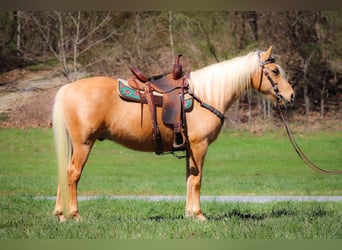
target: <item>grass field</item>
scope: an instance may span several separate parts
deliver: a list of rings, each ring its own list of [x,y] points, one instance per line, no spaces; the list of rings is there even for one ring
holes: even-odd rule
[[[204,202],[203,206],[208,222],[201,222],[183,217],[184,206],[183,202],[149,202],[138,200],[93,200],[85,202],[80,202],[80,208],[83,212],[83,221],[79,223],[73,221],[63,224],[58,223],[50,214],[54,202],[45,200],[33,200],[32,198],[4,197],[0,199],[1,208],[0,228],[0,238],[5,239],[11,238],[18,239],[26,238],[33,239],[338,239],[342,239],[341,220],[342,203],[301,203],[287,202],[260,204]]]
[[[80,210],[84,221],[80,223],[70,222],[60,225],[51,214],[54,204],[52,200],[35,200],[34,196],[54,196],[57,182],[52,130],[28,129],[30,130],[2,129],[0,135],[0,239],[37,238],[94,238],[99,239],[114,238],[171,239],[175,238],[188,239],[225,239],[322,238],[342,238],[342,202],[321,203],[315,202],[277,202],[265,204],[206,202],[201,205],[209,221],[203,223],[183,218],[184,210],[184,202],[157,202],[103,199],[80,202]],[[258,136],[243,132],[223,132],[215,143],[210,146],[205,165],[202,191],[202,195],[342,195],[342,176],[326,176],[320,175],[307,168],[293,150],[285,135],[281,133],[269,133]],[[185,195],[185,169],[184,160],[178,160],[171,156],[156,156],[152,153],[142,153],[129,150],[107,141],[96,143],[79,184],[79,195]],[[328,169],[340,169],[342,164],[342,132],[296,135],[299,144],[307,155],[318,165]]]

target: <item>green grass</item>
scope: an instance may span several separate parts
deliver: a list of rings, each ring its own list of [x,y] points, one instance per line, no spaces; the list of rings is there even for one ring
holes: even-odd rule
[[[83,221],[79,223],[72,221],[60,225],[49,213],[54,202],[45,200],[34,200],[30,198],[9,197],[0,199],[0,239],[7,239],[112,239],[299,239],[342,239],[341,225],[342,203],[294,203],[286,202],[262,204],[204,202],[203,205],[208,221],[204,222],[199,222],[193,219],[183,218],[184,202],[157,202],[118,200],[108,200],[104,199],[80,202],[80,206],[83,211]]]
[[[257,136],[246,133],[232,133],[224,132],[209,148],[204,168],[202,187],[202,195],[241,195],[245,194],[268,195],[342,195],[342,183],[341,176],[325,176],[314,172],[305,165],[292,148],[285,134],[279,133],[273,133]],[[108,141],[96,143],[83,173],[79,186],[80,195],[112,195],[116,194],[135,195],[148,194],[159,195],[185,195],[185,160],[179,160],[170,155],[164,156],[157,156],[152,153],[143,153],[127,149]],[[23,195],[55,195],[57,178],[52,131],[36,129],[23,130],[11,129],[1,129],[0,134],[0,195],[16,194]],[[312,161],[322,167],[329,169],[342,169],[342,132],[336,132],[332,134],[322,132],[310,135],[296,135],[299,144]]]
[[[188,239],[256,239],[319,238],[323,239],[342,238],[342,202],[277,202],[264,204],[203,202],[201,207],[209,221],[202,223],[184,217],[184,202],[152,202],[137,200],[112,200],[102,199],[79,202],[83,222],[79,223],[72,221],[60,225],[51,213],[54,206],[54,200],[35,200],[34,196],[54,196],[56,191],[57,175],[52,134],[51,130],[30,129],[26,130],[10,129],[0,129],[0,239],[38,238],[43,239],[79,238],[114,239],[128,238],[153,239],[171,239],[175,238]],[[268,195],[342,195],[342,176],[326,176],[315,173],[304,164],[295,153],[283,132],[266,134],[258,136],[243,132],[223,132],[215,143],[210,146],[204,169],[202,195],[241,195],[245,194]],[[144,153],[132,151],[108,141],[96,143],[79,184],[79,195],[185,195],[185,167],[184,160],[178,160],[171,156],[156,156],[152,153]],[[295,135],[304,152],[317,164],[328,169],[341,169],[342,132],[327,133],[321,132],[315,134]]]

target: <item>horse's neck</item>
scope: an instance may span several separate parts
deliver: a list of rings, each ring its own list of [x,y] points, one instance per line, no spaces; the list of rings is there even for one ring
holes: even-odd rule
[[[251,81],[250,74],[245,73],[241,76],[237,75],[236,72],[230,71],[220,74],[217,69],[208,67],[206,69],[193,72],[190,74],[192,85],[192,89],[194,90],[195,94],[199,96],[203,102],[213,106],[221,112],[225,113],[231,106],[241,95],[249,86]]]

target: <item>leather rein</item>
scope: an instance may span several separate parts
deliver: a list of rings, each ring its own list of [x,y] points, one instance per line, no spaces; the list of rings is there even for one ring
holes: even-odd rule
[[[273,80],[266,69],[265,70],[265,65],[270,63],[274,63],[275,61],[273,57],[271,57],[265,61],[263,63],[261,60],[259,55],[260,62],[261,71],[261,75],[260,80],[258,91],[260,92],[262,83],[263,75],[265,75],[271,84],[275,93],[276,97],[276,103],[278,111],[280,115],[285,128],[289,139],[295,150],[302,160],[312,169],[317,172],[321,174],[329,175],[333,175],[342,174],[342,170],[332,171],[323,169],[314,164],[301,150],[294,138],[292,133],[291,132],[287,123],[286,120],[284,113],[283,113],[280,105],[280,101],[282,97],[280,93],[279,94],[279,89],[277,83],[273,81]]]

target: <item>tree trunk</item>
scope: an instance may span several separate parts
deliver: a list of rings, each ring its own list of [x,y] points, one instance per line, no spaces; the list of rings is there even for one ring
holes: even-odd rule
[[[57,14],[59,29],[59,60],[62,65],[63,73],[65,76],[69,81],[71,80],[69,76],[69,69],[67,64],[67,60],[65,44],[64,29],[63,20],[62,15],[60,11],[55,11],[56,16]]]
[[[307,82],[307,78],[308,68],[310,64],[310,62],[313,56],[317,50],[317,47],[310,55],[307,60],[304,59],[303,78],[303,91],[305,106],[306,123],[305,125],[307,129],[308,128],[309,122],[310,102],[309,93],[308,87],[309,89],[309,83]]]
[[[78,49],[80,30],[80,25],[81,13],[82,12],[78,11],[77,16],[77,20],[76,20],[72,17],[73,20],[76,27],[76,33],[73,46],[73,76],[72,80],[75,81],[78,79],[77,59],[78,57]]]
[[[322,87],[320,91],[320,95],[321,99],[320,104],[320,116],[322,120],[324,119],[325,111],[324,112],[325,108],[325,95],[326,85],[326,81],[328,70],[326,70],[323,80],[322,85]]]
[[[304,98],[305,108],[305,127],[308,128],[309,122],[309,116],[310,108],[309,104],[310,106],[310,101],[308,91],[308,85],[306,84],[304,84],[303,89]]]
[[[173,40],[172,25],[172,19],[173,19],[172,15],[172,11],[169,11],[169,37],[170,41],[171,55],[171,63],[173,62],[175,57],[174,52],[174,44]]]
[[[258,18],[257,13],[256,11],[248,11],[246,15],[247,15],[247,18],[252,31],[253,37],[255,41],[258,41],[258,27],[257,22]]]
[[[17,32],[16,39],[17,55],[18,57],[21,56],[20,49],[21,51],[21,22],[20,11],[17,11],[17,15],[16,19],[17,23]]]
[[[252,114],[251,99],[250,101],[251,97],[249,92],[247,92],[248,108],[248,124],[249,126],[252,122]]]

